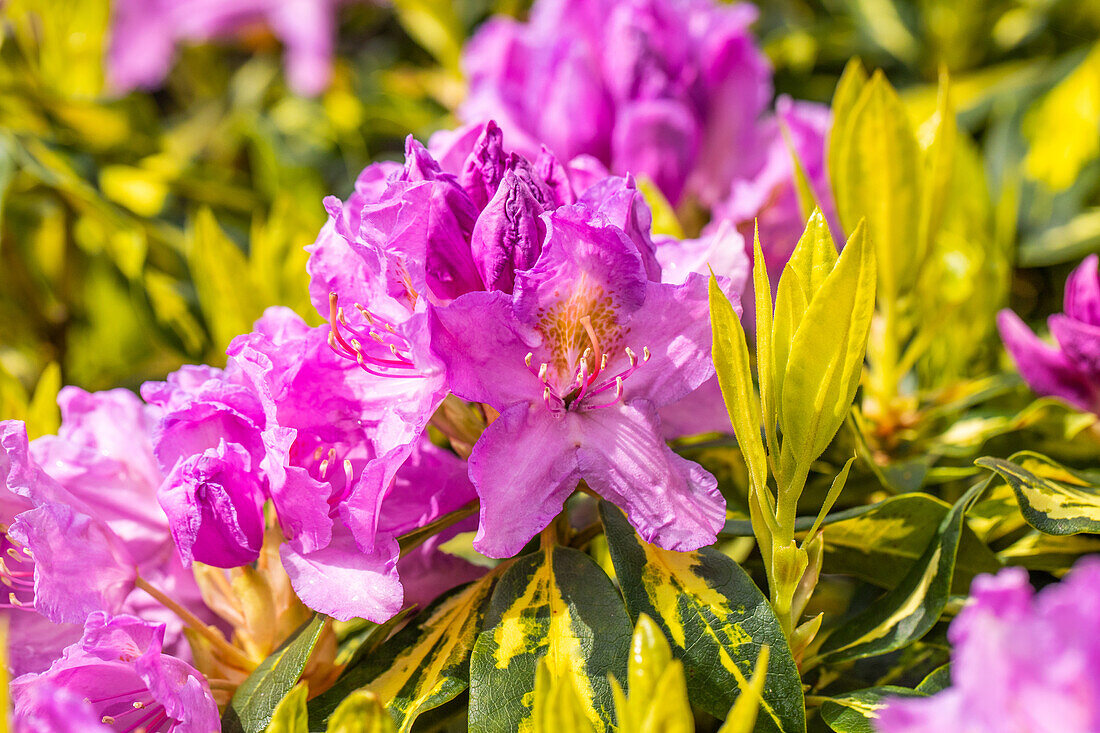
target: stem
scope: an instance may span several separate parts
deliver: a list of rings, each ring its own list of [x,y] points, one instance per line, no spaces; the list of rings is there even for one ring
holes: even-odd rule
[[[475,513],[479,508],[479,502],[475,499],[462,507],[441,517],[433,522],[399,537],[400,553],[403,557],[428,539]]]
[[[241,651],[232,645],[218,632],[176,601],[157,588],[138,576],[135,581],[135,585],[150,595],[162,605],[173,612],[190,628],[205,638],[215,647],[227,655],[236,663],[246,669],[251,669],[254,665],[253,661]]]

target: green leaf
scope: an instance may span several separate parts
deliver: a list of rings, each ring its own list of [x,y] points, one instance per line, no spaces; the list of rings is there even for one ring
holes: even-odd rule
[[[493,592],[485,624],[476,641],[470,663],[469,728],[480,732],[513,731],[524,727],[532,715],[532,701],[539,661],[546,658],[550,674],[557,680],[569,680],[583,703],[585,715],[597,732],[613,726],[613,700],[608,674],[624,679],[632,627],[621,597],[603,570],[583,552],[555,545],[518,558],[502,575]]]
[[[950,664],[944,664],[929,673],[916,687],[916,691],[927,695],[931,695],[941,691],[951,685],[951,679]]]
[[[61,386],[61,373],[59,365],[55,362],[50,362],[43,371],[36,385],[32,396],[27,407],[26,422],[28,437],[32,439],[43,435],[56,434],[61,420],[57,399]]]
[[[931,250],[943,219],[951,189],[957,131],[957,123],[950,97],[950,81],[945,67],[941,72],[935,113],[926,125],[931,128],[930,141],[923,153],[923,183],[921,197],[919,240],[926,253]]]
[[[750,733],[754,730],[760,707],[763,701],[764,684],[766,680],[770,650],[769,646],[762,646],[760,653],[747,689],[743,694],[739,695],[730,710],[724,723],[717,733]]]
[[[399,731],[408,731],[419,715],[447,703],[467,689],[469,677],[469,656],[486,611],[491,591],[505,566],[499,567],[477,581],[435,603],[358,665],[350,667],[333,687],[310,704],[311,717],[316,723],[324,722],[349,691],[361,688],[374,692],[385,704]]]
[[[832,697],[823,703],[821,709],[821,717],[835,733],[876,733],[872,722],[877,716],[877,711],[885,707],[885,700],[890,697],[900,697],[905,698],[922,697],[926,695],[907,688],[894,686],[883,686],[870,688]]]
[[[859,58],[852,58],[846,65],[837,84],[831,106],[832,123],[827,144],[827,169],[830,175],[834,196],[839,186],[837,174],[840,170],[840,157],[844,147],[847,143],[853,121],[852,112],[868,80],[868,76]]]
[[[892,589],[830,635],[823,644],[821,655],[832,662],[852,660],[881,654],[898,649],[922,637],[939,619],[950,594],[958,550],[966,513],[989,484],[988,480],[976,484],[965,493],[940,522],[933,540],[899,585]]]
[[[347,697],[334,711],[327,727],[327,733],[395,733],[394,722],[383,706],[377,695],[368,691],[356,691]]]
[[[784,437],[780,473],[787,480],[809,467],[810,463],[822,453],[845,420],[861,377],[875,299],[876,255],[865,235],[865,228],[860,225],[852,235],[832,270],[825,278],[811,300],[794,336],[779,395],[780,427]]]
[[[746,691],[762,646],[768,646],[771,651],[757,730],[788,733],[805,731],[804,705],[799,675],[785,637],[769,603],[747,574],[732,560],[711,547],[688,553],[671,552],[641,541],[621,512],[606,502],[601,502],[600,511],[617,577],[632,618],[646,614],[655,620],[671,643],[674,655],[684,664],[691,701],[715,717],[724,717],[737,698]]]
[[[653,181],[645,175],[638,175],[635,180],[638,190],[642,193],[646,203],[649,207],[652,215],[652,224],[650,230],[652,235],[664,235],[681,239],[686,238],[683,228],[672,205]]]
[[[304,682],[300,682],[279,702],[274,711],[271,720],[266,729],[266,733],[309,733],[306,701],[308,694],[308,685]]]
[[[937,528],[950,511],[950,505],[928,494],[914,493],[889,498],[872,506],[860,516],[831,524],[825,532],[825,556],[823,572],[848,574],[883,588],[896,588],[936,538]],[[964,523],[955,573],[954,590],[964,594],[975,574],[999,571],[1001,565],[992,552]]]
[[[278,703],[298,681],[327,622],[327,616],[316,614],[261,663],[237,689],[222,717],[223,730],[230,732],[259,733],[267,726]]]
[[[885,302],[894,303],[915,279],[925,249],[917,239],[919,223],[919,150],[906,110],[881,71],[876,71],[862,91],[850,114],[851,118],[838,140],[834,193],[841,222],[847,232],[852,232],[861,218],[866,219],[868,234],[878,256],[878,272],[881,295]]]
[[[1022,514],[1029,525],[1042,532],[1053,535],[1071,535],[1081,533],[1100,533],[1100,487],[1084,475],[1067,468],[1042,455],[1028,451],[1015,453],[1009,460],[987,457],[979,458],[975,463],[996,473],[1003,478],[1014,491]]]

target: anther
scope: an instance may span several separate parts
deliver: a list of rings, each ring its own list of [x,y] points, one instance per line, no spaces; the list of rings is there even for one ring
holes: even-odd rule
[[[643,362],[648,362],[649,359],[650,361],[651,355],[650,351],[647,347],[643,347]]]
[[[132,704],[133,708],[139,710],[143,708],[145,704],[141,701],[134,701]]]
[[[528,352],[524,359],[525,364],[529,369],[532,365],[532,361],[534,356],[533,352]]]
[[[106,725],[113,725],[115,722],[115,718],[109,715],[105,715],[101,717],[101,722]]]

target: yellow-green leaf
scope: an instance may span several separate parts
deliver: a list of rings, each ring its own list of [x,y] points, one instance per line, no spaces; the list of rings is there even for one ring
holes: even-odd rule
[[[827,168],[830,175],[834,196],[838,186],[838,178],[837,174],[840,169],[840,156],[849,136],[852,120],[852,112],[868,80],[868,76],[859,58],[852,58],[846,65],[837,84],[831,106],[832,123],[829,134],[827,146]]]
[[[483,733],[532,731],[532,701],[539,661],[546,659],[549,674],[564,685],[568,679],[582,702],[585,716],[596,731],[607,730],[613,723],[613,698],[608,675],[624,678],[632,627],[621,597],[603,570],[585,553],[555,545],[521,557],[501,576],[493,593],[485,624],[476,641],[470,663],[469,728]]]
[[[595,733],[592,724],[586,716],[586,705],[576,689],[571,675],[558,675],[553,672],[548,659],[544,657],[539,663],[536,676],[532,708],[531,727],[532,733]]]
[[[869,237],[878,256],[881,297],[891,303],[911,285],[918,273],[916,265],[923,259],[924,248],[919,240],[919,191],[920,171],[917,141],[905,110],[896,93],[879,70],[863,88],[851,114],[851,120],[839,144],[834,193],[841,222],[846,232],[853,232],[860,219],[866,219]]]
[[[867,240],[864,227],[859,225],[835,265],[813,297],[794,337],[779,398],[780,427],[784,437],[780,471],[787,481],[796,474],[795,465],[804,471],[825,449],[845,419],[860,379],[875,300],[876,264],[875,251]]]
[[[61,374],[59,365],[55,362],[50,362],[42,373],[36,385],[32,396],[27,407],[26,421],[28,437],[32,439],[42,435],[55,434],[59,428],[61,419],[57,399],[61,386]]]
[[[746,336],[736,311],[712,275],[709,286],[709,303],[712,327],[712,352],[720,388],[740,447],[744,455],[753,485],[758,492],[767,490],[767,460],[760,436],[759,405],[752,379]]]
[[[770,650],[769,646],[762,646],[748,688],[734,703],[723,726],[719,729],[719,733],[751,733],[755,729],[755,725],[763,698],[764,683],[766,679]]]
[[[682,663],[673,659],[671,650],[662,630],[649,616],[643,614],[638,617],[631,645],[627,676],[629,688],[627,696],[623,694],[616,680],[613,685],[616,695],[616,719],[620,733],[691,733],[695,730]]]
[[[377,695],[368,691],[356,691],[347,697],[334,711],[327,726],[326,733],[395,733],[396,730],[392,719],[385,709]]]
[[[772,367],[775,382],[774,389],[777,401],[781,400],[784,377],[794,338],[812,299],[834,268],[837,260],[837,251],[826,220],[820,210],[815,209],[808,219],[802,235],[781,275],[777,290],[772,341]]]
[[[751,688],[749,680],[763,645],[771,649],[757,730],[764,732],[800,733],[805,730],[804,708],[800,678],[781,626],[768,602],[749,576],[732,560],[711,547],[685,553],[669,551],[642,541],[619,509],[603,501],[600,510],[614,567],[631,616],[648,615],[661,627],[675,655],[684,665],[691,702],[716,717],[724,717],[737,698]]]
[[[258,318],[266,305],[259,296],[259,291],[252,278],[248,262],[243,253],[223,232],[209,209],[202,209],[193,220],[189,232],[188,263],[201,307],[217,349],[221,352],[235,336],[250,331],[254,320]]]

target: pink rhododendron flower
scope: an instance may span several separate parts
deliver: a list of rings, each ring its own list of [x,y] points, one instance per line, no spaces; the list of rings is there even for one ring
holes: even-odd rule
[[[112,9],[112,23],[108,62],[108,78],[112,87],[121,93],[137,88],[151,89],[159,86],[171,67],[177,45],[187,42],[201,42],[239,36],[259,27],[270,29],[283,43],[285,47],[288,82],[297,93],[313,96],[324,91],[330,79],[335,29],[335,13],[342,0],[115,0]]]
[[[725,504],[710,473],[673,453],[662,439],[657,409],[685,396],[713,375],[705,278],[692,274],[682,286],[649,281],[640,251],[624,231],[581,204],[543,215],[548,237],[536,266],[517,273],[514,292],[470,293],[433,312],[433,345],[447,364],[451,391],[464,399],[487,403],[500,413],[477,442],[470,457],[470,475],[481,499],[480,524],[474,548],[493,557],[511,556],[554,518],[582,478],[598,494],[623,507],[643,537],[670,549],[691,550],[712,542],[725,517]]]
[[[61,705],[73,722],[73,728],[40,727],[36,730],[95,730],[90,721],[98,718],[106,730],[161,730],[179,733],[210,733],[221,729],[218,710],[205,679],[185,661],[162,653],[165,627],[130,616],[113,617],[97,611],[88,617],[82,637],[45,671],[21,676],[11,682],[11,691],[17,728],[34,730],[31,721],[47,727],[56,721]]]
[[[445,393],[441,374],[391,378],[381,371],[367,369],[337,351],[331,326],[312,328],[286,308],[270,308],[251,332],[232,341],[226,370],[186,367],[163,383],[148,383],[142,391],[165,411],[157,437],[157,456],[168,464],[160,495],[185,563],[194,559],[229,568],[256,559],[263,537],[262,504],[270,498],[287,541],[281,549],[282,562],[298,595],[307,606],[342,619],[361,617],[381,622],[398,612],[405,601],[400,579],[398,536],[417,525],[394,519],[386,499],[409,483],[401,479],[401,466],[416,453],[426,422]],[[424,508],[417,519],[426,523],[469,502],[475,495],[469,483],[419,481],[411,491]],[[436,594],[471,577],[460,573],[442,580]]]
[[[156,492],[162,478],[153,455],[151,435],[157,412],[126,390],[92,393],[66,386],[58,396],[62,419],[58,435],[41,437],[28,444],[24,424],[12,421],[0,423],[0,475],[5,478],[0,520],[5,526],[3,574],[10,587],[6,613],[12,626],[12,667],[18,672],[41,670],[66,645],[79,636],[79,626],[90,611],[129,612],[166,624],[169,649],[183,649],[180,620],[144,592],[132,588],[137,574],[203,616],[207,616],[194,578],[177,561],[168,522],[156,501]]]
[[[927,698],[895,699],[879,712],[874,726],[879,733],[1058,733],[1065,731],[1100,732],[1100,636],[1097,632],[1097,619],[1100,615],[1100,562],[1093,558],[1080,561],[1063,581],[1035,593],[1023,568],[1008,568],[993,576],[980,576],[974,581],[971,601],[951,624],[948,635],[952,644],[951,687]]]
[[[543,143],[564,159],[590,160],[618,175],[643,175],[651,179],[674,205],[693,201],[711,212],[711,224],[705,234],[715,234],[724,220],[736,225],[751,246],[753,222],[759,218],[763,248],[773,271],[782,267],[796,244],[804,222],[797,200],[790,149],[782,134],[785,128],[822,208],[840,235],[823,160],[830,115],[825,106],[779,98],[774,114],[768,110],[772,95],[771,68],[748,31],[758,12],[749,4],[729,5],[708,0],[538,0],[525,24],[503,16],[490,19],[469,43],[463,56],[471,90],[459,113],[468,123],[494,118],[513,136],[512,146],[530,156]],[[733,247],[735,242],[723,237],[722,245]]]
[[[1058,346],[1052,346],[1039,339],[1013,311],[1006,309],[998,314],[998,325],[1004,344],[1024,379],[1035,392],[1045,396],[1056,396],[1085,411],[1100,413],[1100,273],[1098,269],[1100,258],[1091,254],[1070,275],[1065,285],[1064,313],[1051,316],[1047,322]]]

